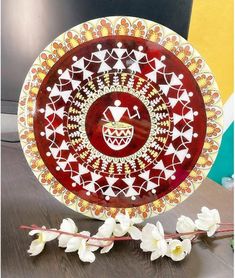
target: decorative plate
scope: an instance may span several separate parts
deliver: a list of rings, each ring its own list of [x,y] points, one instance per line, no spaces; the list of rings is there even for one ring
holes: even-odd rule
[[[23,151],[32,170],[42,185],[58,200],[72,209],[88,216],[101,219],[111,216],[115,216],[118,212],[127,213],[132,217],[148,218],[170,209],[190,196],[201,183],[210,169],[218,151],[222,130],[222,109],[219,92],[212,73],[199,53],[183,38],[168,28],[148,20],[130,17],[107,17],[86,22],[75,27],[56,38],[38,57],[26,77],[20,97],[18,113],[19,132]]]

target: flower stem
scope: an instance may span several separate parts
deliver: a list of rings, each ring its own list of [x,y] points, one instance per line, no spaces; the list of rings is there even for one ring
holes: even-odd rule
[[[124,241],[133,240],[130,236],[120,237],[99,238],[95,237],[88,236],[78,233],[71,233],[59,230],[56,230],[39,227],[36,225],[34,225],[28,226],[23,225],[18,228],[22,229],[33,230],[46,231],[61,234],[70,235],[74,237],[79,237],[87,239],[91,239],[101,241]],[[165,234],[165,239],[174,238],[180,238],[181,236],[190,235],[200,235],[205,234],[208,232],[206,231],[199,230],[197,231],[185,233],[179,233]],[[219,229],[215,232],[217,233],[232,232],[234,232],[234,229],[230,228],[231,229]],[[99,246],[94,244],[90,244],[88,245],[99,247],[105,247],[110,245],[112,243],[109,243],[109,244],[101,246]],[[222,223],[219,225],[232,225],[232,223]]]
[[[33,225],[29,226],[22,225],[18,228],[23,229],[33,230],[46,231],[61,234],[70,235],[76,237],[81,237],[81,238],[97,240],[104,241],[120,241],[131,240],[133,239],[129,236],[123,237],[118,237],[100,238],[87,236],[79,233],[71,233],[63,231],[50,229],[39,227],[37,225]]]

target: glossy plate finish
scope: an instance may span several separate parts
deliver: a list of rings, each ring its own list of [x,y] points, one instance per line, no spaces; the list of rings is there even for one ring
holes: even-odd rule
[[[211,167],[219,146],[221,134],[222,111],[218,89],[210,70],[204,61],[192,46],[176,33],[159,24],[142,19],[126,17],[111,17],[93,20],[77,26],[60,36],[47,47],[36,60],[25,81],[20,98],[19,111],[19,129],[22,146],[27,159],[33,171],[43,186],[62,202],[73,209],[88,216],[104,219],[109,216],[114,216],[120,211],[129,213],[131,217],[138,216],[144,218],[150,217],[169,209],[189,196],[200,184]]]

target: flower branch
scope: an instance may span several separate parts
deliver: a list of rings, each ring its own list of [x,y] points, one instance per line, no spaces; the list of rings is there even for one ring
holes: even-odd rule
[[[36,225],[27,226],[23,225],[22,225],[18,228],[22,229],[31,230],[37,230],[51,232],[60,234],[69,235],[75,237],[79,237],[87,239],[97,240],[100,241],[111,241],[109,240],[116,241],[124,241],[133,240],[133,238],[129,236],[123,237],[117,237],[103,238],[99,238],[91,236],[88,236],[77,233],[70,233],[58,230],[43,228]],[[190,235],[202,235],[208,233],[205,231],[200,230],[193,232],[181,233],[177,233],[165,234],[164,238],[166,239],[173,238],[180,238],[181,236]],[[234,232],[234,229],[219,229],[214,233],[233,232]],[[221,223],[218,225],[225,225],[225,223]],[[95,245],[94,246],[100,247],[102,246]],[[108,245],[105,246],[109,246],[109,243]]]
[[[201,213],[197,214],[197,219],[194,221],[188,217],[182,215],[177,219],[176,228],[176,233],[165,234],[161,223],[158,221],[156,225],[148,223],[141,229],[137,225],[143,221],[138,218],[130,218],[130,215],[119,214],[115,218],[107,218],[102,226],[100,226],[96,234],[91,237],[90,232],[86,231],[78,232],[78,228],[72,219],[68,218],[63,220],[59,230],[55,229],[49,229],[44,226],[40,227],[36,225],[26,226],[24,225],[20,226],[20,229],[30,230],[29,235],[35,235],[39,236],[31,243],[28,253],[32,256],[35,256],[41,253],[46,243],[57,238],[59,247],[65,248],[65,252],[77,252],[81,260],[85,262],[94,262],[95,258],[94,252],[100,248],[100,253],[106,253],[110,251],[116,241],[141,240],[140,247],[144,252],[151,252],[151,260],[155,260],[160,257],[167,256],[176,261],[184,259],[191,251],[191,242],[194,242],[201,235],[205,234],[210,237],[218,233],[223,233],[234,232],[233,223],[221,223],[218,210],[214,209],[211,210],[202,206]]]
[[[38,225],[34,225],[28,226],[22,225],[18,228],[22,229],[31,230],[45,231],[49,232],[58,233],[58,235],[67,235],[75,237],[80,237],[86,239],[91,239],[101,241],[110,241],[110,240],[114,241],[118,241],[133,240],[130,236],[122,237],[111,237],[107,238],[103,237],[99,237],[89,236],[78,233],[72,233],[64,231],[52,229],[49,229],[37,226]]]

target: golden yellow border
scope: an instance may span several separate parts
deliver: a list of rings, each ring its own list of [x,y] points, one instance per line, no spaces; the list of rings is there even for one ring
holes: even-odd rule
[[[27,75],[21,92],[18,109],[18,128],[22,147],[28,163],[41,184],[58,200],[70,208],[87,216],[97,218],[103,220],[110,216],[114,217],[118,212],[127,213],[132,217],[138,216],[143,219],[151,217],[168,210],[172,208],[183,201],[197,189],[209,171],[217,154],[222,135],[222,105],[217,85],[209,68],[198,52],[183,38],[171,30],[159,24],[148,20],[132,17],[125,17],[116,16],[104,18],[95,19],[76,26],[58,37],[50,44],[45,49],[36,59]],[[119,208],[103,207],[84,200],[69,191],[53,177],[45,165],[38,151],[34,136],[33,125],[33,115],[35,111],[36,98],[41,84],[46,75],[52,66],[67,52],[82,43],[93,39],[112,35],[126,35],[143,38],[159,44],[170,51],[180,59],[191,72],[199,86],[202,94],[205,105],[207,118],[207,128],[205,141],[202,152],[195,166],[186,179],[175,189],[163,197],[153,202],[138,207],[124,208]]]

